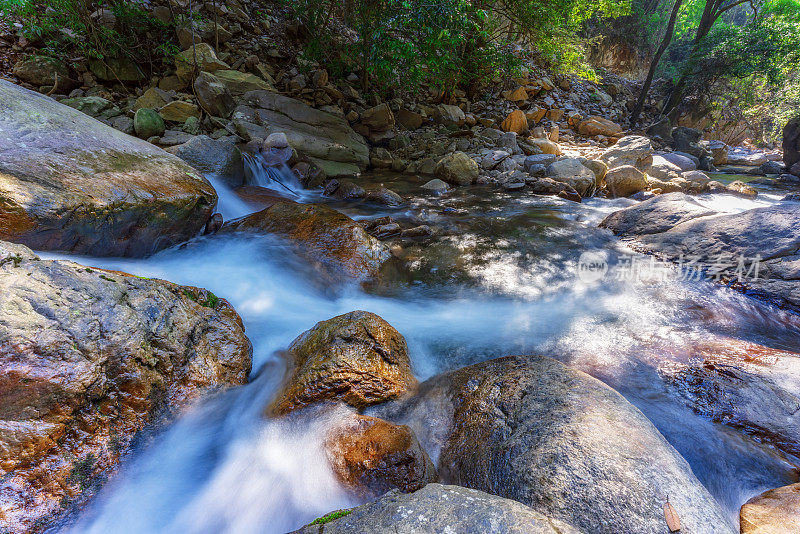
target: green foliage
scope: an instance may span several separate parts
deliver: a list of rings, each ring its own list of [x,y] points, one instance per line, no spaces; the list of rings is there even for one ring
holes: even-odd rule
[[[348,515],[351,513],[351,510],[338,510],[330,513],[324,516],[318,518],[311,522],[310,525],[323,525],[328,523],[332,521]]]
[[[44,54],[59,58],[73,57],[77,54],[90,59],[103,59],[113,57],[129,59],[140,65],[151,64],[168,59],[178,51],[172,26],[161,21],[145,10],[141,3],[133,0],[0,0],[0,17],[22,23],[22,33],[29,41],[40,44]],[[113,27],[108,27],[91,15],[99,9],[108,9],[117,20]]]
[[[513,74],[521,64],[518,43],[532,44],[554,65],[573,70],[583,69],[583,47],[576,34],[585,20],[595,17],[615,17],[630,10],[630,0],[503,0],[492,2],[468,0],[354,0],[344,3],[333,0],[283,0],[301,21],[307,33],[308,43],[304,53],[305,58],[323,63],[335,75],[353,71],[361,72],[365,90],[368,78],[377,81],[380,87],[414,88],[424,81],[436,86],[449,95],[457,88],[472,89],[481,81],[503,74]],[[340,38],[344,26],[353,30],[351,38]]]

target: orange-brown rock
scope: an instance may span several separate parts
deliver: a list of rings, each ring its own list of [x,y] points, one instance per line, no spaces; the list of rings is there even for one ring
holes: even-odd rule
[[[435,467],[410,428],[404,425],[395,425],[381,419],[353,414],[332,430],[326,442],[326,450],[331,464],[340,480],[357,493],[366,496],[378,496],[392,489],[397,488],[404,492],[412,492],[420,489],[429,482],[436,482],[438,478]]]
[[[796,534],[800,525],[800,483],[786,486],[767,491],[751,499],[743,505],[740,511],[740,534]]]
[[[412,373],[405,340],[399,332],[377,315],[363,311],[355,311],[320,322],[294,340],[287,351],[286,357],[290,366],[287,379],[268,410],[271,414],[279,415],[310,404],[326,400],[339,400],[359,409],[395,398],[415,388],[417,383]]]
[[[217,195],[210,183],[194,169],[176,157],[146,142],[125,134],[51,98],[0,80],[0,239],[27,245],[39,250],[60,250],[100,256],[143,256],[184,241],[197,234],[210,218],[217,201]]]
[[[4,532],[26,532],[55,518],[64,507],[86,501],[99,481],[112,470],[140,429],[166,421],[203,393],[226,386],[244,384],[250,371],[252,350],[238,315],[226,301],[205,290],[87,267],[66,261],[41,261],[26,247],[0,241],[0,474],[0,529]]]
[[[528,94],[525,88],[519,85],[515,90],[507,92],[505,96],[507,100],[514,102],[524,102],[528,100]]]
[[[578,128],[578,132],[583,135],[590,137],[598,136],[601,135],[609,137],[620,137],[623,132],[622,126],[608,119],[597,116],[590,116],[579,123]]]
[[[547,109],[543,108],[537,108],[530,110],[526,113],[526,117],[529,123],[536,124],[542,120],[547,113]]]
[[[525,114],[522,110],[513,110],[501,124],[501,130],[508,132],[514,132],[520,135],[528,130],[528,123]]]
[[[390,253],[385,245],[367,234],[359,224],[343,214],[323,204],[302,204],[280,201],[263,210],[243,218],[232,221],[224,226],[222,231],[236,231],[272,234],[286,239],[297,249],[299,253],[319,268],[319,272],[328,280],[338,281],[344,278],[362,278],[376,275],[384,262],[390,257]]]

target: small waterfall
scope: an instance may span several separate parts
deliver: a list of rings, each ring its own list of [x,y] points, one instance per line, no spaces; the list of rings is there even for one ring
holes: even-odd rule
[[[289,194],[295,196],[301,196],[301,191],[304,189],[295,173],[285,164],[278,166],[267,166],[263,158],[260,154],[251,154],[243,151],[242,154],[245,165],[245,175],[247,183],[260,186],[269,189],[274,190],[282,194]]]

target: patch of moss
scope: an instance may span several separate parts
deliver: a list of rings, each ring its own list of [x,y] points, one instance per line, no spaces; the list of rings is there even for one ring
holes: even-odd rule
[[[116,280],[106,276],[103,274],[101,274],[100,277],[101,279],[112,282],[116,283]]]
[[[208,291],[205,300],[200,300],[199,296],[188,289],[184,289],[183,294],[188,298],[204,307],[207,307],[212,309],[216,309],[219,304],[220,300],[214,293]]]
[[[350,514],[352,510],[338,510],[325,515],[316,519],[309,524],[312,525],[323,525],[328,523],[332,521],[346,516]]]
[[[0,266],[7,264],[5,263],[13,262],[15,268],[19,266],[23,259],[20,255],[16,254],[17,255],[10,256],[1,260],[0,261]]]
[[[70,473],[68,481],[71,483],[78,484],[82,491],[87,488],[90,482],[90,479],[96,459],[93,453],[89,453],[85,458],[75,463]]]

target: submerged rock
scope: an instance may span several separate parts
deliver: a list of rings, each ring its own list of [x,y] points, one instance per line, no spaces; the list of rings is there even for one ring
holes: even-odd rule
[[[81,502],[91,494],[94,483],[116,465],[136,435],[143,427],[163,422],[198,397],[217,388],[246,383],[251,364],[251,348],[240,319],[228,302],[205,290],[82,266],[71,262],[39,260],[28,248],[0,241],[0,307],[3,311],[0,323],[0,466],[4,473],[0,485],[3,513],[0,521],[12,532],[23,532],[54,517],[64,506]]]
[[[438,476],[432,462],[409,427],[402,425],[395,425],[381,419],[354,414],[335,426],[326,442],[326,450],[335,473],[344,484],[351,488],[359,495],[376,497],[388,491],[396,488],[404,492],[418,491],[428,483],[438,481]]]
[[[428,450],[442,449],[437,463],[442,480],[486,491],[527,504],[542,513],[567,522],[587,532],[624,532],[628,534],[668,532],[662,506],[668,499],[679,515],[684,532],[716,534],[735,532],[722,509],[694,475],[689,466],[641,412],[604,383],[547,357],[520,356],[495,359],[437,376],[421,384],[419,393],[399,406],[385,409],[384,418],[410,425]]]
[[[307,405],[326,400],[337,400],[359,409],[395,398],[414,389],[417,383],[412,373],[405,340],[399,332],[377,315],[362,311],[355,311],[318,323],[293,341],[285,355],[289,365],[289,375],[268,411],[280,415]]]
[[[202,230],[214,210],[217,199],[214,189],[197,171],[174,156],[142,140],[134,138],[47,97],[0,80],[0,239],[18,242],[40,250],[61,250],[98,256],[143,256],[187,240]]]
[[[412,494],[404,494],[394,490],[375,501],[342,513],[340,517],[304,527],[292,534],[370,534],[384,532],[431,534],[446,533],[475,534],[581,534],[579,530],[561,521],[547,517],[520,503],[471,489],[455,486],[447,486],[433,483]]]
[[[741,507],[740,514],[741,534],[795,534],[800,523],[800,483],[786,486],[767,491],[751,499]]]
[[[321,273],[331,281],[339,281],[343,278],[363,278],[377,275],[381,266],[390,256],[388,249],[376,239],[368,235],[360,225],[345,215],[323,204],[302,204],[280,201],[261,211],[230,222],[223,227],[223,231],[239,231],[270,234],[286,239],[309,261],[318,264]]]
[[[712,420],[744,431],[790,455],[800,458],[800,429],[797,412],[800,407],[800,355],[734,339],[728,339],[722,342],[695,347],[691,363],[671,365],[660,370],[669,386],[694,410]]]

